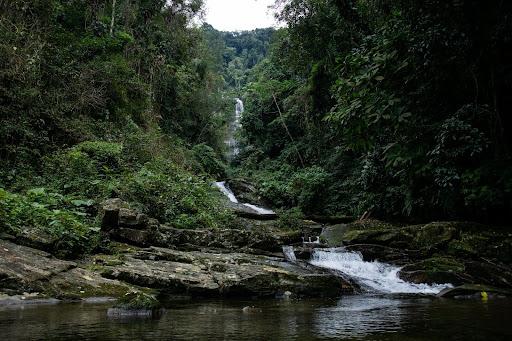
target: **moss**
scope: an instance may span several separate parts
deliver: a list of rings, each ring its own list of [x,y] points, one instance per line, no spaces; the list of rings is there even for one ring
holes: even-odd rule
[[[458,233],[456,228],[453,224],[449,223],[430,223],[420,228],[415,232],[413,228],[409,228],[414,234],[414,243],[416,247],[432,247],[444,245],[456,237]]]
[[[420,267],[431,273],[436,272],[464,272],[465,268],[464,264],[457,260],[451,257],[436,256],[431,258],[424,260],[416,264]]]

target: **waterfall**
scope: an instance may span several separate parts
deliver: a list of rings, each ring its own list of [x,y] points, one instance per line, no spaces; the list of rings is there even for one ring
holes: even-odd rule
[[[222,182],[215,182],[214,185],[226,196],[227,196],[230,201],[234,203],[238,203],[238,200],[232,191],[225,185],[225,181],[220,181]]]
[[[225,181],[221,181],[219,182],[213,182],[214,186],[218,188],[232,203],[238,204],[239,202],[235,195],[234,194],[226,185]],[[254,211],[260,215],[275,215],[275,212],[269,209],[263,208],[256,205],[251,204],[247,203],[243,203],[242,205],[247,207]]]
[[[294,251],[293,246],[282,246],[283,253],[285,257],[286,260],[293,263],[297,261]]]
[[[413,293],[436,294],[446,288],[453,286],[450,284],[435,284],[431,285],[410,283],[403,280],[398,277],[398,273],[401,268],[396,266],[375,261],[371,262],[364,261],[362,255],[357,252],[348,252],[341,249],[326,249],[320,250],[316,249],[312,255],[311,264],[321,267],[334,270],[339,271],[351,278],[364,288],[370,291],[382,293]]]
[[[244,105],[242,100],[238,98],[235,98],[235,113],[234,117],[230,123],[228,129],[227,136],[225,142],[228,148],[228,159],[232,159],[239,154],[239,149],[238,142],[235,135],[241,126],[240,119],[241,121],[241,116],[244,111]]]

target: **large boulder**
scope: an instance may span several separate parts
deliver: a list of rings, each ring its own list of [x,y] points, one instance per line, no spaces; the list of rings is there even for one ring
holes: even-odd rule
[[[19,293],[44,290],[45,284],[52,278],[58,274],[70,270],[78,265],[73,262],[60,260],[52,257],[49,253],[24,246],[21,246],[4,240],[0,240],[0,289],[9,293]]]
[[[303,266],[284,262],[278,258],[235,253],[226,254],[203,252],[185,252],[169,249],[152,247],[126,258],[123,264],[114,267],[106,266],[103,272],[104,277],[125,281],[135,285],[157,289],[169,294],[184,294],[207,297],[216,296],[254,296],[261,297],[274,296],[284,292],[289,291],[298,296],[333,297],[352,290],[351,285],[340,278],[324,270],[313,267],[304,263]]]
[[[112,198],[106,200],[101,203],[98,213],[98,217],[101,222],[102,229],[109,230],[118,226],[119,218],[119,211],[127,205],[119,198]]]
[[[15,244],[4,240],[0,240],[0,292],[4,292],[10,295],[20,294],[37,300],[47,297],[62,299],[83,299],[91,297],[121,297],[133,287],[118,281],[104,278],[93,271],[78,267],[78,263],[56,259],[48,253],[28,247]],[[25,293],[34,293],[29,296]]]
[[[102,229],[105,231],[110,231],[119,227],[123,227],[135,229],[153,229],[157,228],[159,224],[157,220],[149,218],[148,216],[135,210],[129,208],[129,204],[118,198],[112,198],[106,200],[101,203],[98,213],[98,217],[101,222]]]
[[[245,179],[239,178],[235,178],[227,180],[227,184],[233,192],[239,201],[254,204],[260,206],[265,206],[267,203],[261,198],[255,185]]]

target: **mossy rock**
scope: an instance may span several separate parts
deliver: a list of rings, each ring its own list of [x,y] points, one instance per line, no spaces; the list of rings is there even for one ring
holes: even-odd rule
[[[399,277],[407,281],[418,283],[426,283],[430,284],[437,283],[449,283],[457,285],[472,280],[465,272],[465,265],[456,258],[437,256],[404,266],[399,273]]]
[[[414,228],[409,227],[409,230],[415,235],[413,240],[414,244],[417,248],[428,247],[440,247],[449,243],[453,239],[457,237],[458,233],[458,228],[452,223],[448,223],[437,222],[433,223],[427,224],[414,231]]]
[[[138,291],[133,291],[127,293],[119,299],[115,307],[118,308],[128,310],[151,310],[160,309],[161,305],[157,298],[153,295]]]

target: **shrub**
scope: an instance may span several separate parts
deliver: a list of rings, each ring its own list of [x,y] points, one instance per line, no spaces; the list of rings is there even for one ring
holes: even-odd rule
[[[26,195],[17,195],[0,188],[0,231],[16,235],[29,230],[36,235],[41,233],[50,237],[52,241],[50,252],[65,258],[73,258],[90,251],[95,248],[99,237],[99,228],[86,221],[86,214],[76,209],[56,208],[65,205],[67,199],[61,195],[47,192],[42,188],[29,190]]]
[[[192,151],[196,160],[200,166],[200,171],[210,175],[218,179],[225,177],[226,173],[226,166],[221,162],[216,153],[211,147],[203,143],[196,145],[192,149]]]
[[[179,228],[219,227],[229,222],[231,215],[224,209],[220,207],[220,203],[216,198],[214,190],[209,183],[178,167],[174,164],[166,160],[156,160],[147,164],[134,174],[130,174],[122,180],[122,184],[120,189],[122,198],[127,201],[133,202],[141,211],[164,222],[170,223]]]

